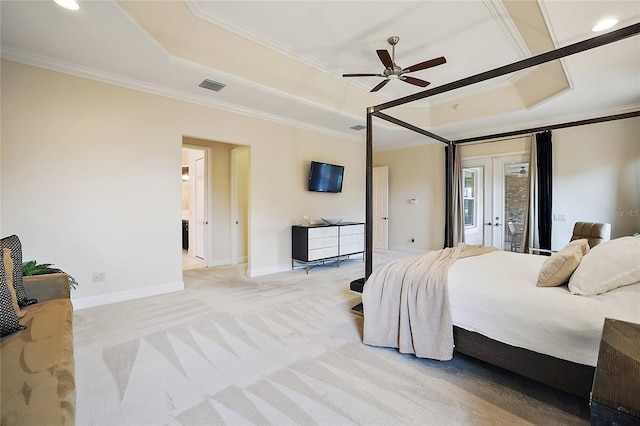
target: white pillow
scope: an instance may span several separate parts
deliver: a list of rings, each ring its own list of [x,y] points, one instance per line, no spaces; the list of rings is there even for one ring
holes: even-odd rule
[[[619,287],[640,282],[640,237],[633,237],[629,236],[607,241],[594,247],[583,258],[580,264],[571,277],[568,286],[570,292],[574,294],[587,295],[594,295],[601,294]]]

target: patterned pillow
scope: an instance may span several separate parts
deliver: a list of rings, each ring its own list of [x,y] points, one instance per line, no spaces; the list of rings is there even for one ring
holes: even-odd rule
[[[26,315],[26,311],[22,310],[17,302],[17,298],[15,290],[13,286],[12,279],[13,270],[14,266],[13,261],[11,257],[11,250],[6,248],[2,249],[3,253],[2,259],[4,263],[5,273],[5,278],[7,285],[9,291],[11,296],[12,301],[12,305],[19,319],[21,319]]]
[[[11,236],[0,239],[0,249],[7,248],[11,250],[11,255],[13,262],[13,264],[18,266],[13,268],[12,280],[19,306],[27,306],[38,302],[34,299],[28,299],[23,285],[22,274],[22,254],[21,243],[19,239],[15,234]]]
[[[26,328],[19,324],[19,320],[12,304],[11,296],[7,284],[5,277],[5,272],[4,263],[0,257],[0,337],[4,337]]]

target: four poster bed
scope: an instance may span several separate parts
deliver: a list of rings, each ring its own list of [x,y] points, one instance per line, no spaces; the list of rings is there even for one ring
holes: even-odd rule
[[[372,199],[373,135],[372,120],[374,116],[447,144],[447,152],[452,152],[455,145],[467,142],[483,141],[561,128],[640,116],[640,111],[574,122],[455,141],[451,141],[388,115],[383,110],[507,74],[637,35],[640,31],[640,23],[458,81],[369,108],[367,114],[365,277],[351,282],[351,290],[363,293],[365,328],[364,342],[372,345],[397,347],[403,352],[439,359],[447,359],[448,350],[459,352],[587,399],[591,390],[604,318],[612,317],[640,323],[640,267],[630,272],[631,282],[600,293],[576,293],[565,284],[550,288],[536,287],[541,269],[549,257],[496,251],[468,255],[462,252],[475,247],[454,244],[452,203],[453,155],[447,155],[445,249],[380,267],[373,273],[373,218]],[[396,306],[410,306],[414,330],[417,325],[433,331],[435,337],[424,348],[410,336],[402,334],[410,315]],[[597,259],[599,267],[611,261],[603,253],[608,250],[594,249],[590,258],[586,252],[583,259]],[[582,275],[584,280],[599,273],[594,260]],[[435,299],[435,306],[424,307],[421,301],[426,294]],[[640,260],[640,239],[626,236],[634,251],[637,240]],[[443,277],[445,284],[442,289],[438,283]],[[620,248],[615,246],[614,258]],[[353,310],[363,310],[361,304]],[[451,261],[441,256],[452,256]]]

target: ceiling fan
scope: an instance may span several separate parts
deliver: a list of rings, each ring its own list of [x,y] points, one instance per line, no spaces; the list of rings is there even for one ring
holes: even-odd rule
[[[347,74],[341,75],[344,77],[382,77],[386,78],[369,92],[375,92],[379,90],[388,83],[390,79],[397,79],[407,83],[422,87],[428,86],[430,82],[413,77],[403,75],[412,72],[422,70],[446,63],[446,59],[443,57],[436,58],[413,65],[407,68],[402,68],[395,64],[395,46],[399,41],[399,36],[393,36],[388,38],[388,42],[392,48],[392,53],[390,56],[388,50],[376,50],[377,54],[385,68],[382,74],[369,74],[365,73]]]

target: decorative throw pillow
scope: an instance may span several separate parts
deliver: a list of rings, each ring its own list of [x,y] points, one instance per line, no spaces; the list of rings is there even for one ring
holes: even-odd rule
[[[16,234],[11,236],[0,239],[0,248],[7,248],[11,250],[11,256],[14,265],[20,265],[17,267],[13,268],[12,281],[16,293],[18,304],[21,306],[25,306],[37,303],[37,300],[33,299],[28,299],[23,286],[22,277],[22,252],[21,243]]]
[[[549,257],[543,264],[539,272],[537,284],[538,287],[553,287],[558,286],[568,281],[571,276],[579,265],[583,257],[589,250],[589,245],[586,239],[575,240],[566,245],[563,249]]]
[[[569,281],[569,289],[572,294],[593,295],[601,294],[619,287],[640,282],[640,237],[633,237],[629,236],[607,241],[592,248],[588,255],[584,258]]]
[[[581,248],[582,254],[583,256],[587,254],[590,250],[589,240],[587,239],[577,239],[572,241],[564,247],[571,247],[578,246]]]
[[[5,278],[7,283],[7,287],[10,293],[13,307],[19,319],[22,319],[27,313],[21,309],[17,301],[17,297],[13,286],[12,279],[13,267],[14,267],[10,249],[4,248],[3,251],[3,259],[5,271]]]
[[[19,324],[19,320],[14,309],[11,301],[11,297],[6,280],[5,273],[4,262],[0,258],[0,337],[4,337],[26,328]]]

